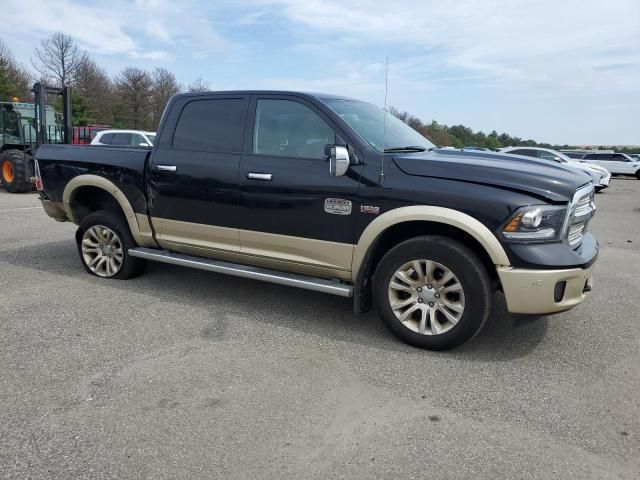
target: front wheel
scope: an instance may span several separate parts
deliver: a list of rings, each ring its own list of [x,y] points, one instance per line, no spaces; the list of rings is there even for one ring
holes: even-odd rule
[[[136,244],[133,240],[128,227],[121,216],[107,211],[99,211],[90,214],[83,219],[79,226],[76,236],[78,251],[84,267],[87,272],[100,277],[107,278],[126,279],[139,275],[144,269],[146,261],[128,255],[129,248],[135,248]]]
[[[488,317],[491,306],[491,281],[485,267],[475,253],[462,244],[445,237],[435,236],[422,236],[405,241],[390,250],[382,259],[376,271],[374,282],[375,296],[382,319],[391,332],[403,341],[414,346],[434,350],[445,350],[458,346],[471,338],[482,328]]]
[[[640,170],[638,170],[635,174],[636,177],[639,181],[640,179]]]

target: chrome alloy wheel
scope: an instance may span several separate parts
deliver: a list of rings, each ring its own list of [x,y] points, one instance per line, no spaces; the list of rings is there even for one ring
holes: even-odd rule
[[[116,275],[120,270],[122,266],[124,258],[123,246],[121,241],[115,232],[107,227],[100,225],[95,225],[84,232],[81,244],[81,249],[84,261],[90,270],[97,275],[103,277],[110,277]]]
[[[432,260],[414,260],[399,267],[391,278],[388,289],[389,302],[392,310],[397,318],[408,328],[418,333],[426,335],[439,335],[451,330],[458,322],[464,313],[465,303],[464,291],[458,278],[445,266]]]

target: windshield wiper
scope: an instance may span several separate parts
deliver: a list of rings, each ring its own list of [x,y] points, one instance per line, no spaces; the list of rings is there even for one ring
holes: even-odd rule
[[[425,147],[419,146],[407,146],[403,147],[396,147],[383,149],[385,153],[392,152],[401,152],[405,151],[414,152],[423,152],[427,150]]]

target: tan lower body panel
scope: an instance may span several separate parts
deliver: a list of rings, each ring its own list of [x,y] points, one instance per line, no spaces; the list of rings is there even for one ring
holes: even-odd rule
[[[579,268],[558,270],[532,270],[507,267],[498,267],[497,269],[506,299],[508,309],[511,313],[534,314],[546,314],[568,310],[580,303],[586,298],[585,285],[591,282],[591,277],[594,266],[584,269]],[[560,302],[554,302],[554,290],[557,283],[562,281],[566,282],[565,292]]]
[[[350,271],[353,254],[353,245],[291,236],[244,230],[240,230],[241,253],[266,257],[274,257],[287,262],[312,264],[325,268]]]
[[[351,264],[354,245],[297,237],[206,225],[158,218],[151,218],[156,234],[156,240],[161,247],[176,252],[201,256],[245,264],[327,278],[351,279]]]
[[[154,217],[151,220],[156,233],[156,239],[161,246],[165,243],[194,246],[206,250],[240,252],[240,241],[238,229],[213,226],[195,223],[172,220]]]
[[[147,247],[154,247],[158,245],[153,238],[153,235],[150,223],[147,214],[142,214],[136,213],[135,217],[138,227],[138,234],[140,238],[139,245]]]

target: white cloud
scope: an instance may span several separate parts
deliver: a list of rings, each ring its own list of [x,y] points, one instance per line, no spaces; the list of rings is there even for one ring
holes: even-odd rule
[[[44,0],[3,0],[3,12],[11,12],[10,16],[2,14],[3,36],[11,37],[31,35],[39,38],[60,31],[72,36],[79,42],[82,47],[94,52],[99,52],[107,54],[118,54],[125,53],[135,48],[135,41],[123,30],[124,22],[120,19],[121,15],[115,15],[113,9],[109,8],[96,9],[81,3],[77,4],[69,0],[62,0],[55,2],[51,2]]]
[[[122,0],[113,0],[107,4],[92,4],[70,0],[60,0],[56,2],[45,0],[4,0],[3,11],[13,13],[3,16],[3,37],[12,37],[29,35],[39,39],[59,31],[74,37],[81,47],[93,54],[110,55],[127,55],[132,58],[168,61],[173,57],[167,50],[178,42],[186,51],[214,51],[229,47],[229,43],[213,29],[211,24],[198,21],[196,13],[201,6],[196,2],[181,3],[170,0],[137,0],[133,2]],[[146,45],[154,45],[149,51],[145,50]],[[156,48],[158,44],[168,47],[161,49]]]
[[[499,0],[458,0],[454,3],[435,0],[414,1],[358,0],[347,2],[336,0],[255,0],[261,4],[270,4],[292,21],[327,34],[345,36],[379,48],[394,46],[439,49],[444,57],[444,66],[475,72],[492,82],[552,84],[559,87],[575,88],[587,84],[595,88],[602,84],[602,77],[619,77],[621,72],[593,70],[595,56],[600,62],[607,59],[603,49],[628,49],[615,63],[634,64],[638,62],[637,51],[640,46],[640,2],[636,0]],[[620,83],[621,87],[640,89],[640,78],[635,71],[634,77]]]
[[[168,61],[172,59],[173,55],[168,52],[159,50],[145,51],[134,51],[129,52],[130,56],[135,59],[144,59],[164,61]]]

